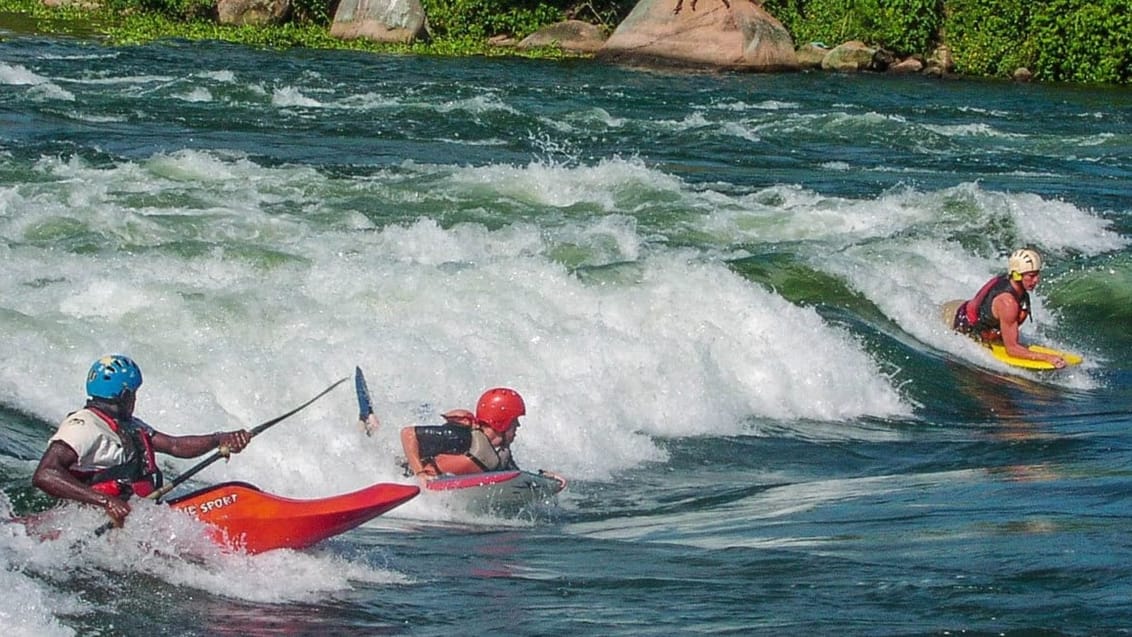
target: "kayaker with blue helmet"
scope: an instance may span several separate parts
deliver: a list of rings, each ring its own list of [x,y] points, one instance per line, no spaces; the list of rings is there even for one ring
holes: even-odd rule
[[[976,294],[973,298],[958,305],[951,316],[953,328],[985,342],[1001,342],[1008,355],[1016,358],[1047,361],[1059,369],[1066,366],[1065,360],[1059,356],[1032,351],[1021,344],[1019,338],[1021,324],[1031,317],[1030,294],[1039,283],[1043,261],[1039,253],[1033,249],[1026,248],[1013,251],[1008,260],[1008,273],[991,278]]]
[[[444,414],[445,423],[441,425],[404,427],[401,431],[401,442],[406,455],[406,470],[426,481],[442,474],[464,474],[503,470],[518,470],[509,450],[520,425],[519,417],[525,415],[525,404],[520,394],[511,388],[498,387],[485,391],[478,401],[475,413],[462,409],[450,411]]]
[[[48,495],[102,507],[116,525],[121,525],[131,509],[127,501],[131,495],[146,496],[161,487],[162,476],[154,454],[162,453],[181,458],[193,458],[217,449],[230,453],[240,452],[252,438],[248,431],[240,430],[202,435],[172,436],[157,431],[133,415],[137,392],[142,383],[141,369],[127,356],[116,354],[102,357],[90,366],[86,382],[87,401],[83,408],[68,415],[52,437],[33,475],[33,484]]]

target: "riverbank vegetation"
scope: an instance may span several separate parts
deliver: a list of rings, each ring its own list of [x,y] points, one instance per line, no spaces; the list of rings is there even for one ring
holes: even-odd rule
[[[1127,0],[1049,0],[1039,3],[1023,0],[765,0],[765,8],[782,22],[798,44],[817,41],[834,45],[849,40],[861,40],[901,55],[927,55],[941,45],[949,47],[957,73],[974,76],[1006,77],[1023,66],[1038,80],[1126,84],[1132,82],[1132,13]],[[520,38],[550,23],[572,18],[597,24],[611,31],[632,10],[636,0],[421,0],[429,20],[430,40],[407,45],[379,44],[361,40],[342,40],[328,35],[335,0],[294,0],[291,22],[277,26],[220,26],[213,20],[215,0],[104,0],[94,8],[47,8],[37,0],[0,0],[0,11],[35,16],[42,31],[63,32],[80,28],[99,33],[120,44],[140,43],[163,38],[214,39],[275,48],[295,47],[354,49],[442,55],[514,55],[516,50],[490,45],[489,39],[502,35]],[[543,57],[559,55],[553,48],[523,54]]]
[[[814,41],[836,44],[848,40],[861,40],[893,51],[899,56],[928,53],[941,43],[949,46],[957,72],[965,75],[1007,77],[1021,66],[1029,69],[1037,80],[1128,84],[1132,79],[1132,12],[1128,0],[1048,0],[1040,3],[1029,0],[766,0],[764,6],[788,28],[798,44]]]
[[[472,0],[468,1],[426,0],[422,2],[429,19],[431,37],[427,40],[408,44],[378,43],[363,39],[340,39],[329,35],[333,4],[328,5],[327,0],[294,0],[291,21],[275,26],[221,25],[215,21],[215,0],[101,0],[97,3],[45,6],[41,0],[0,0],[0,27],[5,26],[3,15],[28,17],[32,23],[26,27],[41,33],[103,37],[114,45],[141,44],[161,39],[214,40],[267,48],[299,47],[433,55],[525,55],[530,57],[557,58],[567,55],[556,48],[521,51],[492,45],[488,40],[495,35],[524,35],[573,15],[614,28],[621,12],[612,1],[598,8],[561,2],[517,2],[505,0]]]

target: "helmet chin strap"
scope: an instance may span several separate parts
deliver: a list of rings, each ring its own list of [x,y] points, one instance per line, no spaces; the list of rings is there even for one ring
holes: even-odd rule
[[[117,398],[111,399],[99,397],[93,397],[89,398],[86,404],[87,407],[93,407],[111,416],[116,420],[128,420],[132,418],[134,403],[134,393],[127,390],[122,392]]]
[[[1013,270],[1010,274],[1011,281],[1016,283],[1023,288],[1023,292],[1026,292],[1025,288],[1021,283],[1023,277],[1022,273]],[[1024,308],[1027,315],[1027,319],[1036,326],[1036,321],[1033,313],[1031,301],[1027,301]]]

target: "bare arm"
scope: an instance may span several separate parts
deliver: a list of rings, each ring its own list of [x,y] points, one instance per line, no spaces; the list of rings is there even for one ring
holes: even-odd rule
[[[33,475],[32,481],[34,486],[52,496],[98,506],[104,509],[116,525],[120,525],[131,510],[126,501],[95,491],[75,478],[68,469],[78,461],[78,454],[66,443],[56,440],[51,443],[41,459]]]
[[[1063,368],[1066,364],[1064,360],[1058,356],[1031,351],[1020,343],[1020,325],[1019,320],[1020,308],[1015,298],[1009,293],[997,295],[992,304],[992,313],[998,320],[1005,350],[1011,356],[1024,359],[1045,361],[1053,364],[1055,368]]]
[[[402,428],[400,435],[403,449],[406,455],[406,460],[410,469],[414,475],[420,476],[425,479],[436,476],[435,468],[430,465],[426,468],[420,456],[419,444],[414,427],[411,426]]]
[[[173,436],[157,432],[151,437],[155,451],[181,458],[192,458],[197,457],[215,449],[226,448],[229,453],[237,453],[244,449],[251,440],[251,434],[245,430],[228,431],[202,435]]]

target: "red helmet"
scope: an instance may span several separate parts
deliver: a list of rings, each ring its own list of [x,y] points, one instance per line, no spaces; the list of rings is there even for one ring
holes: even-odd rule
[[[476,419],[500,433],[505,432],[518,417],[525,415],[525,404],[519,393],[512,389],[506,388],[494,388],[488,390],[480,397],[476,407]]]

